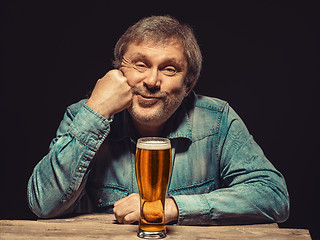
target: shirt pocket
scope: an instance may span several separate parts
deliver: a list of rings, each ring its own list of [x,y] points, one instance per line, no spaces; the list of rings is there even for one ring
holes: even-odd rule
[[[208,193],[216,189],[215,182],[213,179],[211,180],[209,180],[197,183],[193,183],[188,185],[174,186],[170,186],[168,191],[168,195],[190,195],[203,194]]]

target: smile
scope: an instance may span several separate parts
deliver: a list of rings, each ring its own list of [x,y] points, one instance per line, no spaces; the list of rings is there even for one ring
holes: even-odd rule
[[[141,95],[137,95],[138,103],[143,107],[147,107],[151,106],[155,104],[162,99],[160,98],[158,98],[150,96]]]

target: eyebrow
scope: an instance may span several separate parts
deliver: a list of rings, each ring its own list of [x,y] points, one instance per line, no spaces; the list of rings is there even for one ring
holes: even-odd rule
[[[144,59],[142,60],[146,59],[146,61],[148,57],[147,56],[143,54],[138,52],[139,53],[135,53],[131,56],[131,60],[140,59]]]

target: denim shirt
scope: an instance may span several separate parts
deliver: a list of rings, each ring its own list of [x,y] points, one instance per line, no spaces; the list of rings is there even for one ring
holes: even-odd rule
[[[265,157],[263,152],[248,131],[244,123],[227,102],[218,99],[201,96],[192,92],[183,102],[179,108],[171,117],[166,124],[163,136],[171,139],[172,151],[172,172],[167,194],[175,200],[179,211],[178,224],[191,225],[206,225],[269,222],[284,222],[289,216],[289,198],[284,178]],[[135,171],[135,157],[136,143],[138,136],[130,123],[130,117],[126,109],[108,120],[87,106],[85,99],[68,107],[58,129],[56,138],[50,143],[50,151],[35,167],[28,184],[28,199],[30,208],[37,216],[46,218],[57,217],[71,213],[111,212],[114,202],[133,193],[138,193]]]

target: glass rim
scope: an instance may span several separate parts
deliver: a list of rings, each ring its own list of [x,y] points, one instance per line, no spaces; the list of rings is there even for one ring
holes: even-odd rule
[[[171,144],[169,139],[168,138],[158,137],[141,137],[143,138],[139,138],[137,142],[137,148],[151,150],[160,150],[169,149],[171,148]]]

